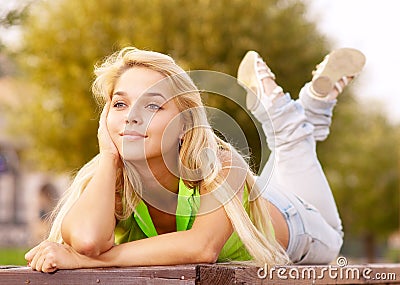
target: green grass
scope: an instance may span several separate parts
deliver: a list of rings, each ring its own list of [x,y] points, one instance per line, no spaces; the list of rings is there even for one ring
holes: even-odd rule
[[[29,250],[25,248],[0,248],[0,265],[27,265],[27,261],[24,258],[25,253]]]

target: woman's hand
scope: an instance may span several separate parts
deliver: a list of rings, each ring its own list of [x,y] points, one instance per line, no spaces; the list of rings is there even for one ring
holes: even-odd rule
[[[117,148],[112,140],[108,130],[107,123],[107,118],[110,107],[110,102],[108,101],[104,107],[100,117],[99,123],[98,134],[98,138],[100,151],[101,155],[103,153],[113,154],[112,155],[119,159],[119,153]]]
[[[73,269],[82,267],[81,262],[81,255],[76,252],[73,248],[66,244],[62,244],[48,241],[43,241],[38,245],[25,254],[25,258],[28,262],[28,266],[29,266],[34,270],[51,273],[59,269]]]

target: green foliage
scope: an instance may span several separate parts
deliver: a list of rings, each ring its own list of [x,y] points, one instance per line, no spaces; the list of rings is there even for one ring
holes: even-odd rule
[[[306,8],[302,1],[264,0],[192,0],[119,0],[53,0],[33,3],[28,16],[23,23],[24,36],[22,49],[18,56],[21,68],[29,85],[22,85],[20,105],[15,111],[12,129],[24,135],[31,146],[28,157],[39,167],[55,170],[69,170],[79,167],[97,153],[97,123],[99,110],[91,95],[91,83],[93,79],[93,65],[105,56],[127,45],[162,52],[170,55],[187,70],[201,69],[218,71],[235,76],[240,61],[247,50],[254,49],[260,53],[277,76],[277,82],[295,97],[302,85],[312,77],[310,72],[328,51],[326,39],[317,32],[315,24],[307,21],[304,16]],[[338,201],[346,232],[354,235],[370,232],[384,237],[398,225],[399,150],[396,143],[399,139],[399,132],[377,112],[365,112],[349,95],[341,96],[330,138],[319,146],[319,154]],[[218,107],[235,117],[245,132],[255,157],[260,158],[260,139],[254,128],[248,128],[253,123],[234,104],[228,103],[221,97],[209,97],[208,104]]]
[[[351,98],[344,94],[341,98],[335,113],[335,118],[331,130],[332,134],[330,138],[319,146],[319,156],[335,195],[344,224],[345,233],[355,236],[364,236],[371,234],[378,238],[385,238],[399,226],[399,173],[400,151],[398,143],[400,138],[399,127],[391,125],[382,114],[369,108],[362,108]]]
[[[9,60],[8,58],[6,59],[7,48],[3,41],[4,41],[3,35],[9,28],[20,24],[21,20],[26,14],[27,8],[26,7],[19,9],[4,9],[0,8],[0,78],[4,76],[10,75]],[[0,104],[0,115],[2,112],[2,107]]]
[[[24,24],[24,46],[19,58],[28,80],[39,86],[38,92],[26,91],[25,97],[29,97],[29,108],[24,108],[24,113],[17,128],[30,137],[34,150],[29,157],[45,168],[64,170],[79,167],[97,153],[97,141],[96,136],[98,111],[91,96],[90,87],[93,77],[93,65],[100,59],[121,47],[129,45],[170,54],[186,69],[208,69],[235,75],[240,60],[248,49],[258,50],[267,60],[288,91],[297,90],[311,74],[303,70],[312,70],[314,64],[320,60],[325,50],[324,39],[316,33],[315,25],[306,21],[304,17],[305,7],[301,2],[269,0],[248,1],[244,0],[227,1],[141,0],[123,0],[116,2],[112,0],[54,0],[32,5],[29,17]],[[259,147],[255,147],[255,155],[259,157]],[[220,101],[215,105],[222,106],[226,105]],[[247,136],[254,137],[254,130]]]
[[[26,16],[28,6],[25,6],[20,9],[13,9],[2,14],[0,14],[0,26],[7,28],[10,27],[21,24],[22,19]]]
[[[386,254],[386,258],[389,262],[394,263],[400,263],[400,249],[390,249]]]

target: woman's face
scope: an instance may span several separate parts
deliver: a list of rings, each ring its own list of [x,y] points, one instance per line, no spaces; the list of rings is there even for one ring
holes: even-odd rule
[[[180,138],[183,134],[183,126],[179,114],[180,113],[172,97],[174,96],[169,83],[161,73],[144,67],[133,67],[124,72],[118,80],[113,91],[110,108],[107,119],[107,124],[110,135],[117,148],[122,158],[129,161],[139,161],[163,158],[164,160],[177,159],[179,142]]]

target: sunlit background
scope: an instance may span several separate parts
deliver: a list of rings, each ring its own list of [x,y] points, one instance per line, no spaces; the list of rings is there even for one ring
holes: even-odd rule
[[[400,62],[400,39],[395,30],[400,24],[400,2],[391,0],[374,1],[370,0],[255,0],[219,1],[197,0],[128,0],[51,0],[46,1],[22,0],[0,0],[0,264],[24,264],[23,252],[46,236],[49,225],[46,218],[63,191],[67,188],[73,173],[97,152],[96,130],[99,109],[92,100],[90,86],[93,79],[93,65],[104,56],[126,45],[158,51],[172,55],[186,70],[202,69],[218,71],[235,76],[238,64],[247,49],[254,49],[260,52],[277,75],[277,81],[295,97],[300,87],[311,78],[311,71],[327,52],[337,47],[354,47],[364,52],[368,58],[365,70],[340,98],[329,140],[319,145],[319,155],[335,195],[342,218],[346,235],[342,254],[355,262],[400,262],[399,199],[400,156],[399,152],[400,132],[400,92],[397,86]],[[256,128],[248,128],[250,119],[234,106],[208,95],[206,103],[221,109],[234,117],[245,129],[256,168],[263,163]]]
[[[398,35],[398,28],[400,25],[400,20],[398,16],[400,9],[400,1],[383,0],[378,2],[373,0],[308,0],[310,7],[309,11],[310,17],[316,20],[318,24],[318,28],[331,39],[333,48],[346,46],[358,48],[366,54],[367,58],[367,64],[364,72],[356,84],[358,90],[355,93],[360,100],[366,98],[375,100],[375,104],[380,105],[387,117],[394,122],[400,123],[400,88],[397,86],[399,73],[398,69],[400,64],[400,38]]]

